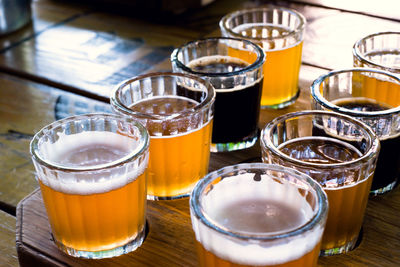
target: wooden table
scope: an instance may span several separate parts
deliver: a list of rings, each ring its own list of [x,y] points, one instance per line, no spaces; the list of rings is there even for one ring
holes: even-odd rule
[[[144,11],[106,9],[58,0],[34,0],[32,4],[32,23],[18,31],[0,38],[0,266],[33,266],[39,264],[46,266],[196,266],[196,258],[193,246],[193,239],[188,212],[188,200],[149,202],[148,222],[150,227],[145,243],[137,251],[121,257],[98,261],[81,260],[66,256],[57,250],[52,242],[46,216],[42,204],[29,153],[29,143],[34,133],[50,122],[70,115],[97,111],[110,112],[108,101],[110,90],[119,82],[129,77],[148,72],[170,70],[169,55],[174,48],[188,41],[204,37],[220,35],[217,22],[225,14],[236,9],[264,4],[274,4],[291,7],[304,14],[308,22],[303,51],[303,62],[300,73],[301,96],[293,106],[280,110],[262,110],[260,118],[260,128],[274,117],[288,112],[310,108],[309,86],[315,78],[331,69],[352,67],[351,47],[355,40],[368,33],[386,30],[400,30],[398,7],[388,6],[394,1],[380,0],[379,5],[372,5],[373,1],[365,1],[359,7],[341,0],[322,6],[318,0],[282,1],[263,1],[217,0],[209,6],[175,15],[165,14],[156,16]],[[400,189],[379,198],[370,199],[363,227],[363,238],[358,248],[345,255],[319,258],[319,266],[400,266]],[[229,165],[244,162],[260,161],[260,149],[258,143],[253,148],[237,152],[212,154],[209,171]],[[16,233],[18,242],[18,253],[16,247]]]

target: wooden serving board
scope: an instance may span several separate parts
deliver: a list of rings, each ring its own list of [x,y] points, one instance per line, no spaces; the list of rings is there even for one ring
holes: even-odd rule
[[[40,190],[37,189],[18,204],[17,211],[16,241],[19,260],[21,266],[34,266],[38,265],[45,266],[196,266],[196,253],[194,247],[194,238],[190,222],[188,198],[166,201],[148,201],[147,217],[148,229],[148,234],[143,244],[135,251],[123,256],[108,259],[96,260],[88,260],[71,257],[58,250],[52,239],[50,228],[41,195]],[[260,149],[258,144],[249,149],[235,152],[227,153],[212,153],[210,161],[210,172],[224,166],[246,162],[260,161]]]
[[[45,210],[39,189],[21,201],[17,209],[17,219],[16,240],[19,262],[21,266],[145,266],[197,266],[196,254],[194,240],[189,213],[188,198],[170,201],[148,201],[147,221],[149,228],[148,234],[143,244],[135,251],[125,255],[108,259],[96,260],[90,260],[71,257],[58,250],[53,242]],[[399,235],[400,223],[398,219],[398,214],[400,199],[400,189],[386,196],[370,200],[368,205],[366,217],[364,221],[361,243],[357,248],[347,254],[320,258],[318,262],[318,266],[397,266],[400,262],[400,240]]]

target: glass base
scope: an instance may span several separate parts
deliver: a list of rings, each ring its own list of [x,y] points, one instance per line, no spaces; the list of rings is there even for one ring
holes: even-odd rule
[[[356,246],[358,242],[358,237],[355,238],[346,244],[340,247],[329,249],[323,250],[323,249],[321,250],[319,255],[322,256],[329,256],[341,254],[348,252],[354,249]]]
[[[137,249],[143,242],[145,238],[146,232],[144,228],[137,236],[135,239],[126,244],[122,246],[107,250],[99,251],[87,251],[77,250],[73,248],[65,246],[65,245],[58,241],[53,237],[54,241],[59,249],[69,255],[75,257],[90,259],[98,259],[109,258],[119,256],[133,251]]]
[[[257,130],[256,133],[242,141],[238,142],[220,143],[212,143],[211,146],[210,151],[213,152],[226,152],[240,150],[252,147],[256,142],[258,137]]]
[[[159,196],[147,195],[147,200],[151,200],[155,201],[162,200],[174,200],[183,198],[188,197],[190,196],[190,192],[186,193],[185,193],[181,195],[173,196]]]
[[[394,189],[397,183],[397,180],[395,180],[395,181],[388,185],[384,187],[379,189],[373,190],[370,191],[370,196],[375,196],[382,195],[391,191]]]
[[[300,94],[300,90],[298,90],[296,94],[290,99],[284,102],[278,104],[266,105],[261,105],[261,108],[264,109],[281,109],[286,107],[292,104],[296,101]]]

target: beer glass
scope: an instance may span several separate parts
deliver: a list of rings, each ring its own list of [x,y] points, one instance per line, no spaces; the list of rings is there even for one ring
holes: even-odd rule
[[[276,118],[266,125],[261,134],[262,160],[266,163],[288,166],[306,174],[321,184],[327,195],[330,208],[328,215],[327,222],[321,245],[321,255],[331,255],[344,253],[353,249],[356,243],[362,224],[380,145],[378,139],[370,127],[360,121],[345,115],[324,111],[304,111],[289,113]]]
[[[145,170],[148,164],[148,156],[149,136],[143,125],[131,119],[109,114],[87,114],[67,118],[54,122],[40,130],[32,139],[30,149],[37,176],[52,232],[54,240],[59,249],[71,256],[96,259],[117,256],[134,250],[141,245],[145,237],[146,195],[146,177]]]
[[[363,67],[374,68],[384,70],[396,74],[400,75],[400,32],[379,32],[364,37],[360,39],[354,44],[353,49],[353,62],[355,67]]]
[[[186,73],[196,75],[210,82],[216,90],[216,95],[214,121],[212,135],[212,143],[211,152],[231,151],[248,148],[254,145],[258,137],[258,121],[260,109],[260,103],[262,79],[263,78],[262,69],[265,59],[265,54],[258,46],[246,40],[230,38],[210,38],[190,42],[174,50],[171,56],[172,67],[175,72]]]
[[[207,82],[198,77],[184,74],[167,73],[152,73],[136,77],[122,82],[114,91],[111,97],[111,104],[114,111],[133,118],[141,122],[148,129],[150,136],[150,157],[148,169],[147,191],[148,199],[157,200],[175,199],[189,195],[196,182],[208,172],[213,115],[213,105],[215,98],[214,88]]]
[[[385,193],[391,191],[399,180],[400,172],[400,78],[386,72],[376,69],[355,68],[346,70],[333,71],[321,76],[313,82],[311,87],[314,109],[328,110],[351,116],[360,119],[372,128],[380,140],[381,148],[375,173],[371,189],[371,195],[376,195]]]
[[[320,185],[308,176],[292,169],[280,166],[261,163],[241,164],[222,168],[209,174],[198,182],[191,195],[190,202],[190,209],[192,224],[195,235],[200,267],[237,266],[290,266],[303,267],[316,266],[319,253],[320,243],[325,226],[328,209],[327,197]]]
[[[305,18],[299,13],[294,10],[282,7],[276,7],[270,6],[239,10],[225,15],[220,21],[219,25],[223,36],[242,38],[249,40],[261,46],[266,53],[266,61],[264,65],[264,77],[261,102],[261,108],[281,108],[291,105],[298,97],[300,91],[298,85],[299,72],[301,63],[302,47],[306,22]]]

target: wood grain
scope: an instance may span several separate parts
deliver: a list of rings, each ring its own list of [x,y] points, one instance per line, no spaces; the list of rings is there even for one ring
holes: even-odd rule
[[[17,212],[17,248],[21,266],[28,266],[33,263],[40,264],[52,263],[58,266],[190,266],[197,266],[193,232],[191,226],[187,198],[173,201],[148,201],[148,210],[147,219],[150,229],[143,245],[133,252],[119,257],[100,260],[89,260],[74,258],[66,255],[58,250],[53,243],[44,207],[41,198],[40,191],[36,191],[20,203]],[[319,258],[318,266],[371,266],[390,267],[400,263],[400,241],[399,237],[400,223],[398,219],[398,214],[390,210],[398,208],[400,201],[400,189],[384,197],[370,199],[368,205],[363,227],[363,235],[360,246],[347,254],[342,255]],[[380,210],[379,214],[375,214],[378,207]]]
[[[18,262],[17,253],[15,245],[15,232],[16,218],[0,210],[0,266],[9,267],[18,266]]]
[[[71,115],[92,112],[110,112],[109,105],[79,96],[50,87],[2,74],[0,74],[0,176],[0,208],[12,214],[15,214],[15,208],[19,201],[34,190],[37,186],[34,176],[34,171],[29,152],[29,143],[34,134],[46,125],[58,119]]]
[[[375,31],[390,30],[400,30],[400,23],[394,21],[337,10],[283,1],[264,2],[219,0],[205,8],[183,14],[179,16],[154,18],[149,14],[147,19],[131,16],[99,12],[78,6],[69,8],[62,19],[51,16],[49,12],[36,12],[32,25],[46,20],[48,24],[29,31],[37,33],[14,44],[0,53],[0,70],[81,94],[97,98],[107,99],[112,89],[120,82],[133,76],[157,70],[170,70],[169,57],[173,49],[188,41],[211,35],[221,35],[217,23],[228,12],[245,7],[258,6],[263,3],[272,3],[293,8],[304,14],[308,21],[303,50],[303,63],[328,69],[351,67],[352,63],[351,48],[356,39]],[[43,1],[37,1],[35,5],[40,5]]]

